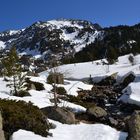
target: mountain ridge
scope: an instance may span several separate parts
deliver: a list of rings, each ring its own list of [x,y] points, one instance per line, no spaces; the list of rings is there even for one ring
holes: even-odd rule
[[[19,53],[23,55],[31,55],[34,57],[43,59],[49,61],[54,57],[59,61],[67,63],[94,60],[106,57],[105,54],[106,50],[111,53],[116,53],[113,57],[115,60],[118,56],[130,53],[132,51],[139,54],[140,50],[139,49],[140,43],[138,39],[140,36],[140,24],[136,24],[133,26],[121,25],[113,27],[102,28],[99,24],[90,22],[85,20],[63,19],[55,19],[57,20],[43,21],[39,21],[34,23],[30,26],[24,29],[18,30],[13,30],[7,31],[0,33],[0,46],[3,49],[8,49],[12,46],[16,46]],[[123,48],[123,51],[120,51],[120,48]],[[109,58],[111,54],[108,53]]]

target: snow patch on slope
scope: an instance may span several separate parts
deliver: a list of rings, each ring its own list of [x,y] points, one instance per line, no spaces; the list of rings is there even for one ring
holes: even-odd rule
[[[31,80],[34,81],[39,82],[43,84],[45,88],[45,90],[39,91],[33,90],[29,90],[29,92],[31,96],[19,97],[10,95],[10,89],[5,85],[7,84],[4,80],[3,82],[3,78],[0,78],[0,98],[3,99],[22,101],[28,102],[32,102],[34,105],[40,107],[38,108],[43,108],[48,106],[52,106],[55,104],[51,103],[50,99],[54,98],[53,97],[53,95],[51,91],[52,89],[52,85],[46,83],[44,78],[38,77],[32,77]],[[63,106],[71,108],[76,112],[79,111],[85,112],[86,110],[87,109],[83,107],[79,105],[78,105],[62,100],[61,99],[61,103],[58,104],[58,106],[63,107]],[[70,90],[75,93],[72,94],[76,94],[76,90],[78,90],[77,86],[75,87],[73,87],[74,88]],[[71,87],[74,86],[72,85],[74,84],[69,82],[69,87]],[[67,85],[67,89],[68,91],[68,87]],[[80,85],[79,86],[80,88]]]
[[[59,29],[62,27],[67,26],[72,27],[76,27],[80,29],[82,29],[84,27],[77,24],[73,24],[69,21],[65,20],[52,20],[47,22],[49,23],[56,26],[58,30]]]
[[[128,133],[120,132],[114,129],[109,126],[101,124],[84,124],[72,125],[62,124],[58,122],[54,121],[52,121],[53,123],[57,125],[56,129],[49,131],[53,133],[53,137],[49,137],[45,138],[35,134],[32,132],[27,131],[23,130],[20,130],[14,133],[12,137],[12,140],[47,140],[126,140],[127,134]]]
[[[5,42],[1,41],[0,42],[0,49],[4,49],[6,47]]]

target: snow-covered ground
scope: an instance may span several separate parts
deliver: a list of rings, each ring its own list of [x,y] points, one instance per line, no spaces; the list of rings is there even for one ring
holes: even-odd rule
[[[49,131],[53,133],[53,137],[51,137],[45,138],[28,131],[22,130],[20,130],[14,133],[12,137],[12,140],[47,140],[126,140],[127,134],[128,133],[120,132],[114,129],[109,126],[101,124],[85,124],[69,125],[59,123],[55,121],[51,121],[57,126],[56,129],[51,129],[53,130]]]
[[[50,99],[53,98],[53,94],[51,93],[52,87],[50,84],[45,83],[45,79],[37,77],[32,77],[31,80],[34,81],[40,82],[40,83],[44,84],[45,90],[41,91],[31,90],[29,92],[31,96],[22,97],[12,96],[10,94],[10,90],[7,86],[6,88],[6,82],[2,80],[4,79],[2,78],[0,78],[0,97],[1,99],[16,100],[21,100],[27,102],[32,102],[32,103],[40,108],[43,108],[48,106],[52,106],[54,104],[50,102]],[[83,111],[87,110],[83,107],[79,105],[74,104],[66,101],[61,100],[61,103],[59,103],[59,106],[63,106],[72,108],[76,111]],[[70,83],[66,85],[66,89],[69,90],[69,94],[70,94],[72,90],[76,95],[77,93],[78,87],[80,87],[82,83],[83,82],[79,82],[79,86],[76,80],[75,82],[68,82]],[[92,87],[89,85],[87,85],[83,83],[82,88],[85,89],[87,89],[87,86],[89,90]],[[65,87],[64,84],[63,87]],[[68,88],[70,87],[71,89]],[[73,85],[74,84],[76,85]],[[85,88],[84,87],[85,85]],[[72,87],[74,88],[71,88]]]
[[[74,81],[70,80],[65,80],[65,84],[63,85],[57,85],[63,87],[66,89],[67,93],[76,96],[78,95],[77,91],[81,89],[89,90],[93,87],[92,86],[84,83],[79,79],[83,79],[88,78],[91,76],[95,81],[95,79],[98,81],[105,77],[110,75],[114,73],[117,73],[116,80],[120,83],[127,75],[131,73],[135,75],[136,77],[134,82],[129,84],[123,91],[123,93],[124,93],[120,99],[121,100],[128,103],[140,105],[140,55],[135,56],[135,65],[131,64],[128,59],[129,55],[124,55],[126,56],[119,57],[118,61],[114,64],[109,66],[109,70],[107,65],[102,65],[100,60],[92,62],[81,63],[65,65],[59,66],[58,70],[64,73],[66,78],[72,79],[76,79]],[[12,140],[18,140],[20,139],[27,140],[73,140],[71,139],[84,140],[126,140],[127,133],[120,132],[108,126],[101,124],[86,124],[70,125],[66,125],[53,121],[57,126],[57,128],[50,131],[53,133],[53,137],[44,138],[31,132],[26,131],[24,130],[20,130],[14,133],[13,138]],[[32,103],[40,108],[46,107],[52,105],[54,105],[50,102],[50,98],[53,96],[51,90],[52,90],[52,86],[51,85],[46,83],[46,77],[49,73],[49,70],[44,72],[40,73],[40,77],[31,77],[31,80],[39,82],[43,84],[45,88],[45,90],[41,91],[31,90],[28,92],[32,95],[31,96],[25,97],[19,97],[11,96],[9,95],[10,89],[6,86],[6,82],[3,81],[3,78],[0,78],[0,98],[4,99],[13,100],[23,100],[27,102],[31,101]],[[63,101],[61,99],[61,104],[60,102],[59,106],[67,106],[72,108],[76,111],[83,111],[87,110],[83,107],[69,102]]]
[[[52,120],[50,121],[57,125],[57,129],[53,129],[49,132],[53,133],[53,137],[49,137],[47,138],[37,135],[32,132],[27,131],[23,130],[20,130],[14,133],[12,137],[12,140],[60,140],[70,140],[74,139],[81,140],[126,140],[127,134],[127,133],[120,132],[106,125],[100,124],[86,124],[70,125],[62,124]],[[3,81],[3,78],[0,78],[0,98],[2,99],[15,100],[22,100],[26,102],[27,102],[31,101],[32,103],[40,108],[42,108],[48,106],[53,105],[50,101],[51,96],[52,96],[50,92],[51,92],[52,86],[46,83],[45,81],[46,80],[41,77],[31,77],[32,82],[33,81],[37,81],[43,84],[44,84],[45,90],[41,91],[31,90],[28,92],[32,95],[28,97],[21,97],[11,96],[9,95],[10,89],[6,86],[6,82]],[[89,89],[93,86],[87,85],[79,81],[70,81],[66,80],[65,82],[68,84],[64,85],[58,85],[65,87],[69,94],[77,95],[76,91],[80,88],[85,89]],[[61,106],[67,106],[72,108],[76,111],[85,111],[87,110],[83,107],[69,102],[66,102],[62,101],[62,103],[58,105]]]
[[[122,77],[126,74],[131,71],[136,72],[134,73],[139,73],[140,69],[140,55],[135,56],[134,62],[135,60],[135,65],[132,65],[129,61],[128,59],[129,55],[124,55],[126,56],[119,57],[117,62],[115,64],[111,65],[102,65],[102,61],[100,60],[95,61],[91,62],[79,63],[63,65],[58,67],[57,70],[60,72],[64,73],[66,79],[67,78],[76,79],[80,79],[89,78],[90,76],[94,78],[99,77],[109,76],[110,75],[114,73],[119,73],[116,75]],[[40,73],[40,76],[48,75],[49,70],[47,71],[43,71],[45,72]],[[104,59],[103,61],[105,61]]]
[[[120,98],[123,102],[127,102],[133,104],[139,105],[140,106],[140,84],[140,55],[136,55],[134,58],[134,65],[132,65],[128,59],[128,57],[131,55],[124,55],[126,56],[119,57],[118,60],[115,64],[107,66],[108,65],[103,65],[101,64],[101,60],[99,60],[91,62],[82,63],[63,65],[58,67],[57,70],[60,72],[64,73],[65,77],[70,79],[74,79],[78,80],[88,78],[91,76],[93,78],[94,82],[98,82],[103,79],[103,78],[112,74],[116,73],[116,79],[118,83],[122,82],[125,77],[131,73],[136,76],[136,78],[135,82],[131,84],[123,91],[124,93],[124,95]],[[47,76],[49,72],[49,70],[41,73],[40,74],[41,78],[42,77],[45,75]],[[76,95],[75,91],[72,92],[72,94]],[[105,61],[104,59],[103,61]],[[82,85],[81,87],[83,87]]]

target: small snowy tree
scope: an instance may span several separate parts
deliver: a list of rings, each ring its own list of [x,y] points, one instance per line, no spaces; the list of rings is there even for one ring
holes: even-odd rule
[[[56,88],[57,90],[57,81],[58,67],[57,69],[58,64],[55,58],[52,58],[51,62],[50,60],[50,65],[51,69],[50,73],[47,79],[48,83],[50,83],[52,85],[53,89],[53,94],[54,102],[54,106],[58,107],[56,106],[58,106],[58,101],[57,92]]]
[[[9,54],[4,58],[3,57],[2,63],[4,67],[4,76],[5,76],[9,77],[9,81],[10,83],[6,85],[9,86],[11,89],[11,93],[15,95],[18,95],[18,91],[22,88],[24,81],[25,76],[22,72],[22,68],[20,63],[19,62],[19,58],[15,47],[12,47],[10,50]]]

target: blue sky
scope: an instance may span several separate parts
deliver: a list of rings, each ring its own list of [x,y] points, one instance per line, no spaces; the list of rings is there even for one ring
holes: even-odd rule
[[[122,24],[132,25],[137,23],[140,22],[140,0],[0,0],[0,31],[2,31],[12,29],[19,29],[24,28],[39,20],[45,21],[53,19],[63,18],[67,18],[82,19],[88,20],[94,23],[96,22],[100,24],[100,25],[104,27],[109,26],[113,26],[117,25]]]

